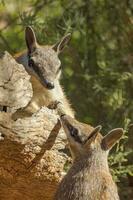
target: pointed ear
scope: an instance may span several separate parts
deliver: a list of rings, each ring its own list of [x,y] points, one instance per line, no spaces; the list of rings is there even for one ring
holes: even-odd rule
[[[101,145],[103,150],[107,150],[111,149],[122,136],[123,134],[123,129],[121,128],[118,128],[111,130],[107,135],[106,134],[102,140],[102,141]]]
[[[96,138],[98,134],[102,128],[102,126],[100,125],[96,127],[95,127],[90,134],[85,143],[89,143],[93,142]]]
[[[68,33],[68,34],[64,36],[61,40],[54,45],[53,48],[57,53],[59,53],[63,50],[70,40],[71,38],[71,33]]]
[[[29,26],[27,26],[25,30],[25,38],[27,46],[29,53],[30,53],[34,51],[37,45],[36,37],[33,29]]]

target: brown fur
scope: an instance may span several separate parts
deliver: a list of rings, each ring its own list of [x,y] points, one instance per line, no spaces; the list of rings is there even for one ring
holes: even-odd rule
[[[90,126],[79,122],[69,116],[61,116],[61,120],[68,139],[73,158],[73,162],[72,166],[66,175],[61,182],[55,196],[55,200],[119,200],[119,198],[116,185],[115,184],[109,171],[108,163],[107,159],[109,148],[111,148],[122,135],[124,130],[120,129],[114,129],[108,134],[104,137],[99,133],[101,127],[99,126],[94,129]],[[112,146],[109,145],[112,144]]]
[[[26,30],[26,40],[28,51],[23,52],[15,55],[15,57],[16,61],[23,65],[27,71],[31,76],[31,81],[33,89],[33,96],[30,103],[28,105],[25,109],[17,111],[14,115],[14,118],[16,118],[24,116],[28,116],[34,113],[39,110],[42,106],[48,106],[53,103],[56,102],[61,102],[62,108],[64,112],[72,116],[74,116],[74,111],[72,110],[70,105],[67,99],[64,94],[62,87],[60,85],[59,81],[61,72],[60,65],[60,61],[58,57],[58,55],[62,50],[69,40],[70,38],[70,34],[66,35],[62,40],[55,45],[50,46],[46,45],[47,46],[41,46],[37,43],[34,31],[31,27],[27,27]],[[52,89],[48,89],[46,83],[48,82],[54,84],[54,88]]]

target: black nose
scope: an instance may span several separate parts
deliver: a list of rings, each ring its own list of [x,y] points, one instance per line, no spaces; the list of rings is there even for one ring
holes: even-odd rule
[[[63,119],[66,115],[67,114],[61,114],[60,118]]]
[[[49,89],[53,89],[54,87],[54,83],[46,80],[45,83],[47,88]]]

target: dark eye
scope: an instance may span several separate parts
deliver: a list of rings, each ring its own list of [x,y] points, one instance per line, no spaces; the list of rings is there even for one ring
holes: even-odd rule
[[[34,61],[31,59],[29,59],[28,64],[31,68],[34,64]]]
[[[69,129],[71,136],[76,138],[77,136],[78,138],[78,129],[74,128],[73,126],[69,125],[68,129]]]
[[[77,129],[72,127],[70,131],[71,136],[76,137],[78,136],[78,130]]]
[[[79,135],[79,133],[78,129],[75,128],[71,126],[72,127],[69,127],[70,134],[74,139],[76,142],[81,143],[82,143],[82,141]]]

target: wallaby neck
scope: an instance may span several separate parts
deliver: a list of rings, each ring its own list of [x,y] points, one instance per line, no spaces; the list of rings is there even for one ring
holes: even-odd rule
[[[63,98],[64,98],[64,94],[61,86],[59,82],[59,80],[57,80],[53,83],[55,84],[55,88],[51,90],[48,90],[49,94],[53,96],[55,101],[56,98],[57,100],[57,101]]]
[[[82,200],[119,200],[119,198],[115,184],[112,179],[112,177],[109,171],[109,169],[107,161],[107,156],[105,160],[105,158],[98,153],[97,154],[92,154],[85,157],[82,157],[82,159],[75,159],[73,164],[67,174],[62,181],[57,192],[55,200]]]
[[[88,174],[88,172],[91,173],[102,171],[104,170],[105,173],[109,173],[109,168],[107,159],[107,155],[106,152],[105,153],[106,155],[102,155],[104,154],[100,152],[99,153],[91,152],[92,153],[88,154],[80,159],[80,156],[79,158],[75,158],[72,168],[74,168],[74,170],[78,170],[83,171],[85,170]],[[80,165],[80,170],[79,168]]]

